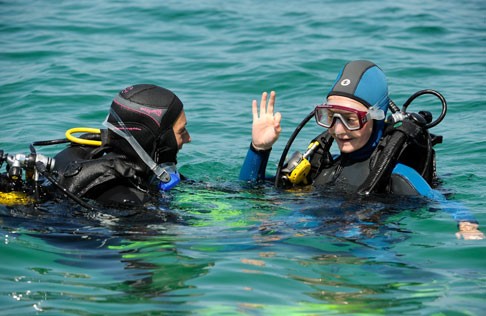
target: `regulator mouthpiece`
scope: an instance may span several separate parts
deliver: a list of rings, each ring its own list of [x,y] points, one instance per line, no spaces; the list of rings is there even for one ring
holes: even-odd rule
[[[177,185],[180,181],[181,180],[180,175],[177,169],[175,164],[171,163],[165,163],[160,165],[159,166],[160,170],[162,170],[161,174],[156,177],[160,180],[159,185],[159,189],[163,191],[167,191],[171,189]]]

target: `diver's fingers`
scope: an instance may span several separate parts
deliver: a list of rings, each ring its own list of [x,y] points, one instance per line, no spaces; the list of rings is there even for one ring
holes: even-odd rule
[[[276,95],[275,91],[271,91],[270,96],[270,100],[269,98],[267,113],[272,114],[273,114],[275,101],[276,97]]]
[[[267,98],[268,94],[267,92],[263,92],[261,97],[260,108],[260,117],[264,116],[266,114],[266,110]]]
[[[274,118],[274,127],[275,131],[279,134],[281,131],[281,124],[280,126],[281,118],[281,114],[280,112],[276,112]]]
[[[257,102],[257,100],[253,100],[252,103],[252,108],[253,120],[256,121],[254,120],[258,119]]]

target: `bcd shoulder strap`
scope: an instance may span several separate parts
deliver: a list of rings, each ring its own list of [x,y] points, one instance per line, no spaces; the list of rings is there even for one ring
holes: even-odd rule
[[[370,174],[358,189],[358,194],[367,195],[374,191],[384,191],[388,185],[392,172],[398,162],[402,162],[417,170],[422,176],[430,166],[428,163],[431,157],[431,149],[430,135],[426,129],[410,119],[406,118],[404,120],[388,126],[385,130],[384,136],[373,153]]]
[[[333,138],[327,129],[326,131],[322,133],[312,140],[311,143],[316,141],[320,144],[312,156],[310,163],[311,163],[311,170],[309,173],[309,179],[312,180],[320,173],[322,169],[332,164],[333,162],[333,158],[330,152],[330,148],[333,142]]]

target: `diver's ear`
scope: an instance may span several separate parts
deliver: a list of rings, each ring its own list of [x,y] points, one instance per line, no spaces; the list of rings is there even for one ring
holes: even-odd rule
[[[169,162],[177,163],[178,144],[174,132],[172,128],[165,131],[160,137],[156,146],[157,146],[155,152],[153,156],[154,161],[158,164]]]

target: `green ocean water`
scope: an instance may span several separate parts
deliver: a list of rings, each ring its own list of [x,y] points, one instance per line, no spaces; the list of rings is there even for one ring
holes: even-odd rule
[[[119,90],[136,83],[153,83],[172,89],[184,103],[192,140],[178,155],[178,168],[194,183],[183,183],[160,198],[160,203],[138,210],[108,210],[92,214],[65,202],[54,202],[35,208],[31,206],[0,207],[0,315],[483,315],[486,295],[486,259],[485,241],[455,239],[456,223],[441,203],[410,201],[348,201],[339,195],[321,196],[306,192],[282,192],[265,185],[252,187],[236,180],[251,138],[251,99],[259,99],[261,91],[277,91],[277,108],[283,115],[283,132],[270,157],[268,172],[274,172],[284,145],[296,126],[324,97],[344,62],[355,59],[369,59],[377,63],[388,76],[391,98],[399,105],[420,89],[438,89],[448,100],[449,110],[446,119],[431,131],[444,137],[444,142],[436,146],[440,190],[475,216],[485,232],[486,173],[484,169],[486,97],[486,3],[482,1],[317,1],[155,1],[0,1],[0,148],[9,153],[28,153],[32,141],[61,138],[67,129],[78,126],[101,127],[112,99]],[[294,143],[295,150],[305,150],[310,139],[323,130],[309,123]],[[432,111],[437,117],[440,105],[434,98],[412,104],[414,109]],[[62,146],[42,147],[42,154],[54,155]]]

